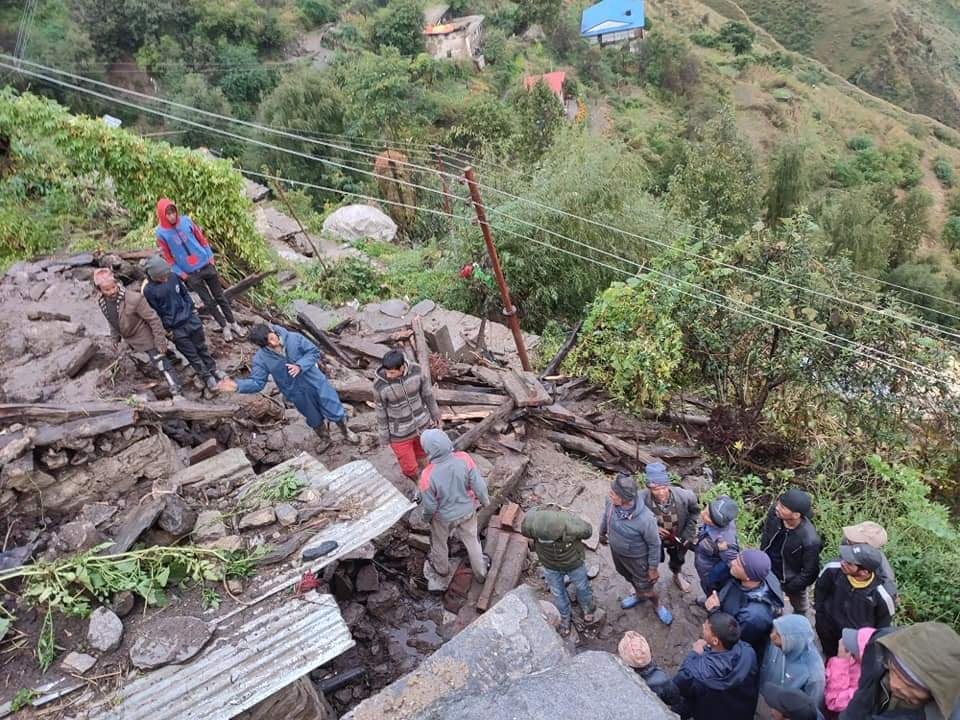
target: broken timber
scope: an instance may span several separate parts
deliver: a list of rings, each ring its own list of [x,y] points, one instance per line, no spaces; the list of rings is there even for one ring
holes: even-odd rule
[[[500,515],[491,519],[487,534],[485,553],[491,557],[491,564],[482,590],[476,604],[477,611],[484,611],[519,584],[528,552],[528,541],[519,531],[523,518],[523,511],[514,503],[510,503],[501,510]]]
[[[502,406],[490,414],[479,423],[457,438],[454,443],[456,450],[465,451],[469,449],[490,429],[497,423],[504,420],[509,417],[515,408],[515,402],[511,399],[507,399]]]
[[[575,344],[584,321],[581,319],[568,336],[566,340],[554,357],[539,376],[541,380],[556,373],[566,357]]]
[[[317,343],[320,347],[325,349],[336,357],[343,364],[347,367],[355,367],[356,363],[342,351],[340,347],[330,339],[328,335],[321,329],[302,311],[297,314],[297,320],[300,324]]]
[[[138,421],[169,420],[177,419],[188,420],[214,420],[232,417],[240,408],[235,404],[221,404],[199,403],[182,400],[176,401],[155,401],[136,403],[98,401],[72,404],[30,403],[0,404],[0,423],[67,422],[134,409]]]
[[[487,479],[490,497],[490,503],[478,511],[478,527],[482,529],[488,524],[491,518],[518,488],[530,460],[527,456],[507,451],[498,457]]]
[[[228,298],[232,298],[243,293],[253,287],[259,284],[268,277],[278,272],[274,269],[254,274],[246,277],[224,290],[224,295]]]
[[[127,427],[134,424],[136,420],[134,409],[127,408],[115,412],[72,421],[62,424],[51,424],[43,425],[37,428],[32,441],[35,447],[51,446],[64,440],[82,439],[95,436]]]

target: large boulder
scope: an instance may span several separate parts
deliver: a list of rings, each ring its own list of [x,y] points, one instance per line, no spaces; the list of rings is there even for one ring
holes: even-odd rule
[[[343,241],[349,242],[367,238],[383,241],[392,241],[397,235],[397,226],[391,218],[375,206],[357,204],[340,208],[327,217],[323,224],[323,233]]]

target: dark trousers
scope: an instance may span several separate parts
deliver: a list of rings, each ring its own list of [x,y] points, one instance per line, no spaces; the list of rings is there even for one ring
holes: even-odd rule
[[[165,353],[161,353],[155,349],[147,351],[152,365],[161,375],[167,383],[172,393],[180,393],[180,383],[169,357]]]
[[[837,628],[835,623],[830,620],[818,616],[815,625],[815,629],[821,644],[821,648],[824,656],[827,659],[837,656],[840,642],[842,635],[842,628]]]
[[[186,282],[190,290],[198,294],[205,309],[210,312],[218,324],[222,327],[228,323],[234,323],[235,321],[231,306],[223,291],[218,274],[213,264],[211,263],[192,273],[188,274]]]
[[[199,377],[203,379],[212,376],[216,368],[215,362],[208,350],[202,324],[195,313],[188,322],[172,330],[174,343],[179,351],[184,355]]]
[[[662,563],[668,555],[669,557],[669,568],[674,574],[678,573],[682,570],[684,563],[687,549],[684,545],[668,543],[667,541],[662,541],[661,546],[660,562]]]

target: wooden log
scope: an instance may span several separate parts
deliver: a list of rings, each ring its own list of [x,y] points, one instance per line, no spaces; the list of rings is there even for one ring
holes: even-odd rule
[[[40,310],[32,310],[27,313],[28,320],[33,321],[60,321],[67,322],[71,321],[71,316],[66,314],[55,312],[51,312]]]
[[[591,438],[598,441],[604,446],[613,452],[627,459],[636,460],[645,465],[661,461],[660,459],[640,449],[640,446],[636,443],[632,443],[612,435],[593,430],[585,430],[584,432]]]
[[[536,408],[533,412],[533,417],[545,419],[555,423],[561,423],[579,430],[592,430],[596,429],[595,424],[583,417],[571,411],[563,405],[557,404]]]
[[[246,277],[224,290],[224,295],[228,298],[233,298],[243,293],[259,284],[264,280],[278,271],[274,269],[250,275]]]
[[[385,331],[374,333],[367,335],[363,335],[363,339],[369,342],[378,344],[399,343],[411,338],[414,334],[412,329],[408,328],[402,328],[398,330]]]
[[[191,421],[210,421],[233,417],[241,407],[235,403],[224,404],[218,403],[199,403],[179,399],[164,401],[154,401],[138,404],[134,406],[137,412],[138,421],[151,421],[155,420],[166,421],[177,419]]]
[[[659,412],[649,409],[641,409],[640,413],[643,418],[684,425],[706,426],[710,424],[710,418],[706,416],[664,412]]]
[[[509,398],[500,394],[477,392],[443,388],[439,388],[435,390],[435,394],[438,404],[445,405],[484,405],[499,406]]]
[[[502,373],[504,389],[513,399],[518,408],[545,406],[554,403],[552,398],[532,372],[511,370]]]
[[[510,416],[515,407],[514,401],[510,398],[500,407],[475,426],[456,439],[454,443],[457,450],[465,451],[470,449],[477,441],[478,439],[498,422]]]
[[[71,378],[77,375],[94,356],[97,352],[98,346],[90,338],[85,338],[61,351],[62,355],[56,364],[55,377],[64,377]]]
[[[134,424],[137,419],[134,410],[129,407],[112,413],[81,419],[57,425],[44,425],[37,428],[33,443],[36,447],[48,446],[62,441],[93,437],[105,433],[124,428]]]
[[[498,521],[495,526],[492,522],[491,527],[488,531],[488,540],[492,539],[494,544],[492,551],[488,546],[487,553],[491,561],[483,587],[475,607],[482,612],[490,607],[494,590],[497,583],[497,577],[504,561],[509,543],[509,533],[501,528]],[[490,533],[495,531],[494,536],[490,538]]]
[[[329,380],[330,384],[336,391],[342,401],[358,403],[369,402],[374,402],[374,395],[373,384],[370,380],[364,379],[353,379],[348,381],[338,380]]]
[[[574,346],[583,324],[582,318],[569,334],[566,340],[554,357],[542,372],[539,377],[541,380],[556,373],[564,360]]]
[[[528,456],[507,452],[498,457],[489,475],[486,479],[490,494],[490,503],[478,511],[478,527],[482,529],[498,511],[503,504],[518,488],[530,461]]]
[[[602,444],[593,441],[583,437],[554,431],[546,433],[547,439],[557,443],[567,449],[575,451],[601,461],[606,462],[610,461],[612,457]]]
[[[456,422],[460,422],[470,420],[483,420],[495,410],[490,406],[470,406],[470,405],[454,407],[440,405],[441,415],[441,419],[445,421]]]
[[[355,361],[346,355],[337,344],[333,342],[325,332],[321,329],[304,313],[301,312],[297,314],[297,319],[300,324],[307,332],[318,344],[321,348],[325,349],[336,357],[342,363],[348,367],[356,367]]]
[[[222,449],[215,438],[212,438],[191,449],[189,459],[189,465],[192,466],[211,458],[220,453]]]

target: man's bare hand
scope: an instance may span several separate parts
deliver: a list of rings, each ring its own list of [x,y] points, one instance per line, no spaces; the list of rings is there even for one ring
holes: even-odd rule
[[[225,378],[217,384],[217,390],[223,392],[236,392],[237,388],[237,383],[233,380],[229,378]]]
[[[296,377],[300,374],[301,370],[300,366],[296,364],[288,363],[286,366],[288,374],[292,377]]]
[[[652,568],[648,570],[648,577],[649,581],[654,583],[659,580],[659,572],[657,568]]]
[[[705,651],[707,647],[707,642],[703,639],[699,639],[694,642],[692,647],[693,651],[699,655],[702,655]]]
[[[658,528],[658,532],[661,539],[665,540],[669,537],[670,533],[669,531],[663,528]]]
[[[720,606],[720,600],[716,591],[713,591],[710,596],[705,599],[704,607],[709,611],[717,610]]]

